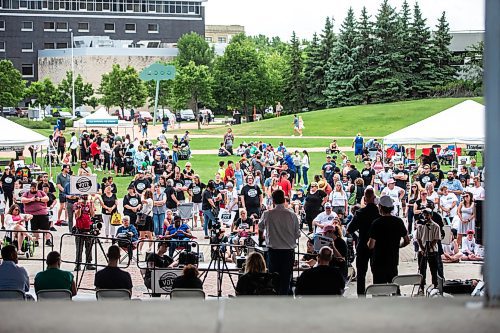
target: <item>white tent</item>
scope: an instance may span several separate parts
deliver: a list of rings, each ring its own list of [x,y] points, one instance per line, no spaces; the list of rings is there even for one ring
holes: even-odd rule
[[[8,149],[11,147],[23,147],[29,145],[48,145],[48,138],[30,129],[9,120],[3,117],[0,117],[0,148],[4,151],[11,151],[15,149]]]
[[[104,127],[107,128],[109,127],[118,129],[121,128],[125,128],[125,133],[127,128],[133,129],[134,125],[132,121],[119,120],[117,116],[112,116],[108,113],[104,107],[102,107],[86,117],[74,122],[74,127],[79,129],[82,128],[100,128]],[[132,131],[135,138],[133,130]]]
[[[485,106],[472,100],[467,100],[430,117],[386,136],[383,139],[384,144],[388,145],[393,144],[437,144],[441,143],[472,144],[484,144],[485,140]]]

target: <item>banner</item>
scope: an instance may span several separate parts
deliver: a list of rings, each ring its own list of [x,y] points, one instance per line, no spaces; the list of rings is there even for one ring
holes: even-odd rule
[[[75,195],[93,194],[97,193],[97,176],[70,176],[70,194]]]
[[[156,294],[170,294],[172,288],[173,282],[177,276],[182,275],[182,270],[164,269],[156,269],[152,271],[152,292]]]
[[[87,125],[118,125],[118,117],[114,117],[116,118],[104,119],[85,119],[86,126]]]

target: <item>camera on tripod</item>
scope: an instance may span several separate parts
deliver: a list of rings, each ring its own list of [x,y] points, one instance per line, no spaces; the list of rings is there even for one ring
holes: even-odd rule
[[[90,234],[97,236],[99,235],[103,225],[102,226],[102,222],[101,218],[97,217],[93,217],[92,219],[92,223],[90,225]]]

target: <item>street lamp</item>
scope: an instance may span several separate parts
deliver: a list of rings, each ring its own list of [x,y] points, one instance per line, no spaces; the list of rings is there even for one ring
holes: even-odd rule
[[[74,30],[70,29],[71,39],[71,62],[72,82],[72,112],[73,118],[75,115],[75,79],[74,60],[74,40],[73,31]]]

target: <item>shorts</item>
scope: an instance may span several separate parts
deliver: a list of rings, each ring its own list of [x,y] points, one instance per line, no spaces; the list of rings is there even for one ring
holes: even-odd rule
[[[31,220],[31,229],[32,231],[39,230],[49,230],[50,228],[50,224],[48,215],[34,215],[32,219]]]
[[[145,223],[144,225],[137,225],[137,229],[140,233],[141,230],[143,232],[148,231],[153,232],[154,230],[153,220],[151,216],[146,216]]]
[[[115,158],[114,162],[116,167],[121,167],[123,163],[122,159],[120,158]]]
[[[62,203],[66,203],[67,199],[66,201],[66,197],[63,193],[63,195],[59,195],[59,202]]]
[[[194,203],[193,201],[193,214],[199,214],[201,217],[202,211],[202,205],[201,201],[200,203]]]
[[[363,153],[363,149],[364,148],[360,147],[355,146],[355,151],[354,155],[356,156],[364,154]]]

